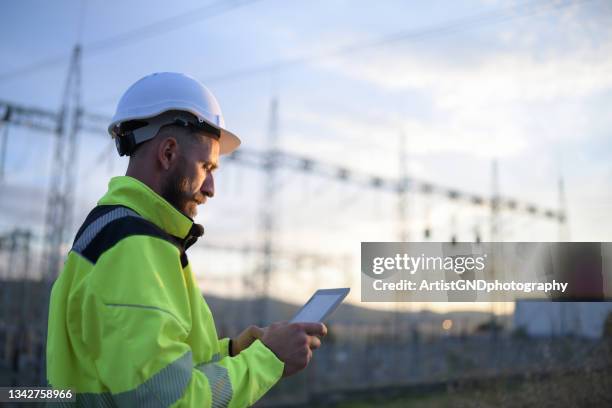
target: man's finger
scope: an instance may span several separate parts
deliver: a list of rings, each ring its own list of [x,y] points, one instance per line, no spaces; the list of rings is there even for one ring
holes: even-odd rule
[[[304,330],[305,330],[306,334],[313,336],[320,336],[318,337],[325,336],[327,333],[327,329],[325,325],[321,323],[302,323],[301,325]]]
[[[309,336],[309,346],[311,350],[313,350],[317,349],[321,346],[321,342],[319,338],[315,336]]]

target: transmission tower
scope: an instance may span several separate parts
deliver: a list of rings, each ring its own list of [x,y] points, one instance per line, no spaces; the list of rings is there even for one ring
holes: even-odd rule
[[[406,134],[402,131],[399,138],[399,164],[398,203],[398,214],[399,230],[398,237],[401,242],[406,242],[409,240],[409,236],[407,223],[408,219],[408,199],[407,195],[408,187],[407,162],[406,147]]]
[[[0,143],[0,183],[2,183],[4,179],[6,162],[6,155],[8,139],[9,128],[9,124],[11,117],[11,109],[7,107],[7,108],[4,112],[0,121],[0,130],[2,133],[2,139]]]
[[[491,183],[492,191],[490,205],[491,210],[490,217],[490,242],[495,243],[501,241],[499,234],[500,229],[500,219],[499,215],[500,209],[500,195],[499,186],[498,163],[497,159],[494,159],[492,163],[492,185]],[[497,339],[496,302],[490,302],[491,326],[493,336],[492,339]],[[493,276],[496,276],[499,270],[499,254],[496,254],[495,248],[492,254]]]
[[[42,301],[44,305],[43,319],[47,318],[51,286],[59,272],[64,250],[63,246],[72,227],[72,212],[74,205],[75,178],[77,158],[77,144],[82,112],[81,107],[81,49],[78,43],[73,49],[63,95],[61,108],[57,120],[55,144],[47,203],[45,225],[43,257],[43,276],[45,288]],[[40,381],[46,383],[46,363],[44,353],[42,353],[39,368]],[[46,330],[44,330],[43,344],[46,344]]]
[[[398,223],[398,240],[401,242],[407,242],[409,239],[408,226],[408,199],[407,195],[408,189],[407,161],[406,146],[406,135],[402,130],[399,135],[398,166],[399,178],[397,192],[397,201],[398,205],[397,209]],[[399,293],[396,293],[394,308],[393,318],[392,337],[395,342],[399,342],[402,334],[401,331],[402,324],[401,320],[403,312],[403,304],[399,297]],[[400,363],[396,357],[395,362]]]
[[[559,242],[568,242],[570,239],[570,234],[569,225],[567,219],[567,206],[565,192],[565,187],[564,178],[560,174],[558,184],[558,199],[559,221],[558,225],[559,229]]]
[[[45,264],[44,273],[45,279],[49,282],[53,281],[59,272],[64,244],[72,226],[72,212],[74,205],[75,175],[76,171],[78,133],[80,128],[81,102],[80,90],[81,86],[81,50],[78,43],[73,50],[63,95],[56,131],[55,145],[50,176],[50,184],[48,194],[45,225],[45,243],[44,256]]]
[[[499,216],[500,204],[499,179],[498,178],[498,163],[496,159],[492,163],[492,195],[490,203],[491,204],[490,225],[490,241],[495,242],[499,241],[499,236],[500,226],[499,224],[500,220]]]
[[[268,148],[265,155],[264,172],[264,195],[261,202],[261,228],[263,236],[262,263],[259,272],[261,278],[255,280],[260,282],[257,313],[256,319],[264,326],[268,324],[268,311],[270,280],[274,265],[273,253],[274,251],[274,236],[276,228],[276,220],[278,216],[276,203],[277,185],[278,149],[278,102],[277,98],[273,98],[270,103],[270,114],[267,133],[267,140]]]

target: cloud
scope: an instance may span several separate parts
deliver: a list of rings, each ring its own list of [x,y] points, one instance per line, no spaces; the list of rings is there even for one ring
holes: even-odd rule
[[[377,53],[376,57],[365,59],[358,63],[348,59],[336,59],[322,62],[320,66],[356,81],[364,82],[392,93],[405,93],[407,98],[414,94],[423,95],[425,100],[430,101],[433,114],[429,117],[421,117],[411,112],[400,124],[408,135],[419,135],[418,142],[410,145],[414,153],[463,152],[482,157],[505,157],[517,155],[540,141],[547,141],[553,133],[556,140],[573,137],[584,132],[584,126],[588,124],[589,108],[584,105],[586,101],[612,88],[612,43],[553,55],[537,55],[524,51],[502,51],[486,53],[476,60],[453,60],[387,51]],[[353,118],[341,120],[321,118],[331,129],[356,134],[371,132],[372,126]],[[549,134],[542,134],[542,123],[552,130]],[[391,126],[397,133],[397,123]]]
[[[294,111],[287,114],[287,121],[292,123],[292,129],[288,132],[286,145],[299,151],[312,150],[315,143],[318,156],[334,156],[350,147],[351,155],[341,155],[345,160],[361,153],[367,156],[387,157],[386,165],[392,165],[392,172],[398,171],[395,158],[398,154],[400,133],[405,133],[407,140],[407,150],[411,156],[422,156],[440,153],[458,153],[481,158],[501,157],[517,155],[527,147],[526,135],[517,123],[509,120],[502,126],[499,117],[504,116],[502,112],[489,110],[472,115],[468,112],[446,116],[444,120],[411,117],[398,119],[396,114],[389,112],[385,118],[372,119],[365,115],[358,117],[349,113],[338,112],[333,115],[322,114],[304,109],[300,111]],[[312,123],[317,123],[317,131],[312,130]],[[325,135],[325,138],[316,138],[317,134]],[[389,156],[393,157],[392,163],[388,161]]]

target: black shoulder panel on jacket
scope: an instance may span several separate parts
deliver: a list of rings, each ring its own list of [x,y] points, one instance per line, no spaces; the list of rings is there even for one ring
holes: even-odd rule
[[[135,235],[143,235],[155,237],[165,240],[176,246],[176,243],[172,236],[168,234],[152,223],[144,219],[130,209],[121,206],[100,206],[92,211],[79,231],[72,249],[90,261],[95,264],[101,255],[124,238]],[[102,207],[107,208],[98,209]]]
[[[126,208],[121,206],[115,205],[100,205],[102,206],[97,206],[92,209],[79,229],[76,235],[74,240],[73,245],[77,242],[82,235],[85,230],[92,222],[113,210],[119,208]]]

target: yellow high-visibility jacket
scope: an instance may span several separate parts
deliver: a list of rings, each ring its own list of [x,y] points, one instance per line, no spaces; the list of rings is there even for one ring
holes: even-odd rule
[[[259,339],[235,357],[229,356],[229,339],[218,339],[212,315],[195,281],[184,250],[196,239],[193,221],[182,214],[143,183],[131,177],[116,177],[109,182],[109,189],[89,215],[78,232],[63,269],[52,289],[50,305],[47,347],[47,376],[50,385],[57,389],[71,389],[76,392],[77,402],[85,406],[167,407],[243,407],[251,405],[264,395],[282,376],[284,365]]]

